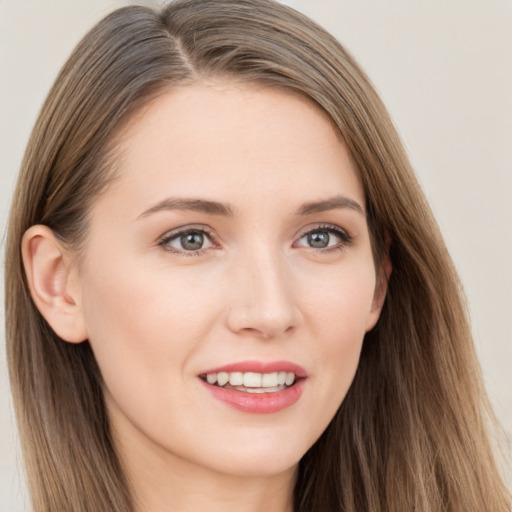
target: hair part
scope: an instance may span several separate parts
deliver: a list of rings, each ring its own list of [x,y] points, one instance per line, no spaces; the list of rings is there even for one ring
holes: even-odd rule
[[[13,201],[8,232],[6,271],[6,322],[9,371],[34,511],[69,510],[84,512],[135,510],[130,488],[116,453],[103,398],[101,375],[88,342],[73,345],[58,338],[36,309],[29,295],[20,253],[21,236],[33,224],[45,224],[78,254],[86,238],[88,212],[95,198],[116,179],[116,138],[133,115],[155,98],[174,87],[219,78],[283,88],[304,95],[326,111],[347,144],[359,170],[365,191],[369,227],[376,262],[387,250],[386,236],[391,241],[390,254],[393,270],[383,311],[377,326],[365,338],[360,364],[348,394],[326,431],[301,460],[294,495],[295,511],[363,511],[414,510],[418,512],[509,511],[510,501],[499,474],[489,442],[488,423],[492,418],[474,351],[461,286],[438,229],[389,116],[366,75],[340,43],[312,21],[292,9],[269,0],[178,0],[158,9],[133,6],[117,10],[94,27],[77,46],[54,83],[30,137]]]

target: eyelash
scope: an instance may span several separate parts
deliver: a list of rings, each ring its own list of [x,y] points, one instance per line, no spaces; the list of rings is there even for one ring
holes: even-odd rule
[[[168,252],[186,256],[199,256],[209,248],[188,251],[184,250],[176,249],[170,246],[171,242],[187,234],[200,234],[207,237],[210,241],[213,247],[216,245],[213,231],[202,226],[203,227],[189,227],[172,232],[165,235],[159,240],[158,245]],[[297,240],[299,241],[309,234],[317,232],[326,232],[337,237],[341,241],[334,245],[317,249],[308,247],[321,253],[330,253],[342,250],[349,246],[353,245],[353,238],[346,230],[342,229],[337,226],[328,224],[324,224],[316,226],[301,233]]]
[[[354,241],[353,237],[345,230],[335,225],[327,224],[314,226],[314,227],[303,232],[297,239],[300,240],[309,234],[317,232],[326,232],[337,237],[341,241],[334,245],[317,249],[318,252],[322,253],[331,253],[343,250],[353,245]],[[316,248],[310,247],[312,249]]]

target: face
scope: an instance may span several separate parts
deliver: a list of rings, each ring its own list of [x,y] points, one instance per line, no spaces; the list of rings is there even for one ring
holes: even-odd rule
[[[299,96],[253,85],[207,84],[175,89],[155,101],[128,124],[120,139],[119,176],[92,206],[89,234],[79,272],[81,303],[88,336],[103,376],[107,407],[120,450],[167,462],[178,461],[212,472],[242,475],[271,475],[292,469],[326,427],[340,405],[354,377],[365,332],[373,327],[380,313],[377,278],[365,215],[364,193],[350,154],[322,110]]]

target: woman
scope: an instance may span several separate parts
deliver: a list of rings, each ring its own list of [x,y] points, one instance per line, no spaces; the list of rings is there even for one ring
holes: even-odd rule
[[[365,75],[338,42],[302,15],[270,1],[183,0],[159,9],[132,7],[113,12],[83,39],[64,67],[41,112],[26,153],[11,212],[6,265],[7,337],[10,373],[34,510],[125,511],[228,509],[292,511],[433,510],[462,511],[507,511],[511,505],[493,458],[486,426],[488,412],[456,273],[388,115]]]

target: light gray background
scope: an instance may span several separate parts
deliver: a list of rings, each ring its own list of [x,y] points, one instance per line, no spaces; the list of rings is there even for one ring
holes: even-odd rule
[[[511,327],[512,305],[512,23],[512,0],[289,0],[284,2],[310,15],[337,36],[349,49],[366,69],[390,110],[436,215],[463,280],[469,301],[476,343],[491,400],[507,432],[512,434],[512,342]],[[128,2],[105,0],[0,0],[0,231],[4,233],[10,197],[24,148],[39,108],[57,72],[75,44],[92,24],[114,8]],[[28,509],[8,388],[3,329],[0,329],[0,512],[22,512]],[[0,316],[3,326],[3,307]]]

